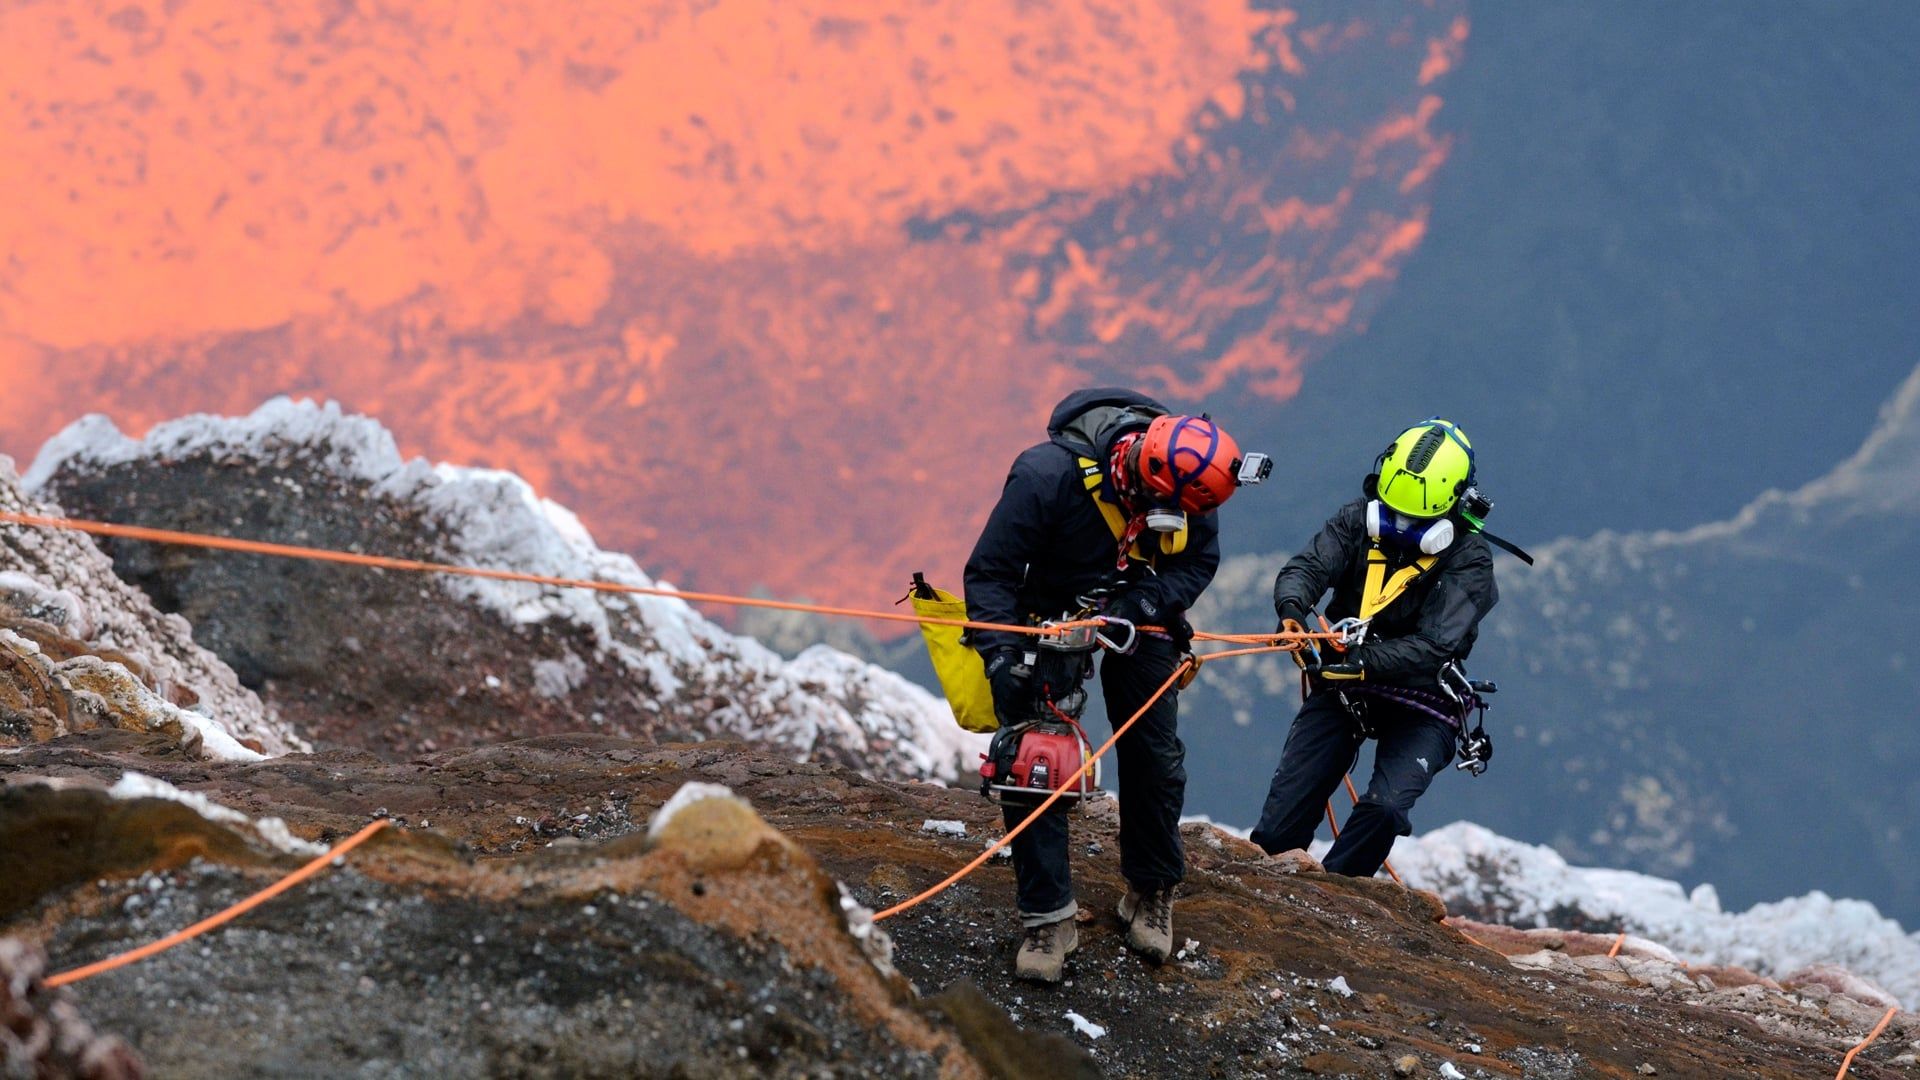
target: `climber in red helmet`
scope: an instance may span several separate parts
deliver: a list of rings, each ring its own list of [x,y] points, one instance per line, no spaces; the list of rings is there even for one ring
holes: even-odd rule
[[[1089,596],[1106,618],[1146,629],[1125,636],[1124,652],[1109,646],[1099,672],[1109,718],[1117,727],[1136,711],[1171,677],[1192,636],[1184,614],[1211,581],[1220,559],[1215,510],[1242,484],[1265,478],[1265,455],[1242,455],[1230,436],[1206,416],[1177,415],[1137,391],[1105,388],[1077,391],[1054,408],[1046,441],[1019,454],[964,571],[968,618],[986,623],[1025,624],[1085,608]],[[1176,691],[1168,691],[1118,743],[1121,868],[1130,888],[1118,907],[1130,947],[1157,964],[1172,950],[1172,896],[1186,869],[1178,828],[1185,791],[1184,748],[1176,731]],[[1058,804],[1011,843],[1024,936],[1015,969],[1021,978],[1056,983],[1078,942],[1077,907],[1070,879],[1067,818]],[[974,631],[970,640],[981,654],[1002,726],[1040,715],[1045,704],[1092,669],[1091,657],[1052,652],[1013,632]],[[1004,817],[1010,829],[1030,814],[1032,805],[1007,804]]]

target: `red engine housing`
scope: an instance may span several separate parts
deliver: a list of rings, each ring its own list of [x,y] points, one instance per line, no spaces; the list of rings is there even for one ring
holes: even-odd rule
[[[1003,797],[1037,801],[1063,787],[1081,768],[1089,749],[1076,730],[1064,724],[1039,724],[1018,733],[1018,745],[1009,762],[1004,752],[987,757],[980,769],[987,788]],[[1098,791],[1097,762],[1096,767],[1066,789],[1060,801],[1077,801]]]

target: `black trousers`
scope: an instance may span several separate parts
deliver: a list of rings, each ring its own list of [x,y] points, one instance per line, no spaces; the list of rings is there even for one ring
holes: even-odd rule
[[[1185,752],[1177,733],[1177,691],[1168,690],[1115,745],[1120,820],[1119,840],[1121,873],[1134,889],[1145,891],[1172,887],[1184,878],[1185,862],[1179,827],[1186,783]],[[1068,815],[1057,804],[1011,843],[1020,912],[1026,917],[1046,916],[1069,917],[1074,909],[1069,859]],[[1133,655],[1107,654],[1100,663],[1100,678],[1110,725],[1118,728],[1170,677],[1178,661],[1171,642],[1143,637]],[[1002,809],[1009,830],[1026,818],[1032,807],[1008,805]]]
[[[1372,876],[1386,860],[1396,837],[1411,834],[1410,810],[1437,774],[1453,760],[1456,732],[1442,721],[1389,701],[1366,699],[1367,719],[1379,738],[1371,780],[1323,863],[1328,871],[1353,876]],[[1328,801],[1356,760],[1364,736],[1335,693],[1322,690],[1310,694],[1293,722],[1258,823],[1249,838],[1269,854],[1307,847],[1314,837]]]

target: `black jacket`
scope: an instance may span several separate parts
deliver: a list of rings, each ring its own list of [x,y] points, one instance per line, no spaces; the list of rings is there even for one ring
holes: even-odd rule
[[[1049,440],[1023,451],[1013,463],[1002,492],[965,567],[963,583],[970,620],[1022,624],[1029,616],[1056,617],[1072,608],[1076,597],[1101,586],[1115,586],[1145,602],[1153,624],[1174,628],[1211,580],[1220,560],[1217,520],[1214,515],[1190,515],[1187,546],[1177,555],[1158,555],[1152,568],[1132,559],[1126,572],[1116,571],[1117,541],[1085,487],[1077,459],[1084,456],[1104,463],[1116,437],[1141,428],[1169,410],[1153,399],[1126,389],[1099,388],[1076,391],[1057,405],[1048,423]],[[1029,640],[1019,634],[974,630],[970,641],[983,652]],[[1108,502],[1115,501],[1105,480],[1096,493]],[[1152,534],[1145,535],[1143,548],[1153,542]]]
[[[1478,624],[1499,600],[1488,542],[1460,527],[1460,535],[1432,567],[1372,619],[1366,644],[1358,650],[1369,680],[1409,686],[1430,686],[1445,661],[1466,658],[1476,638]],[[1292,558],[1277,575],[1274,592],[1276,610],[1289,598],[1311,611],[1328,588],[1334,589],[1325,616],[1333,621],[1359,615],[1366,573],[1366,554],[1372,542],[1366,532],[1366,499],[1358,499],[1340,508],[1303,551]],[[1411,560],[1389,562],[1389,573]],[[1387,548],[1390,561],[1396,552]]]

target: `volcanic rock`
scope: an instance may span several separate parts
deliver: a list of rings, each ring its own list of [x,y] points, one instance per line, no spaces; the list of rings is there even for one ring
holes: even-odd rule
[[[190,623],[196,639],[221,657],[301,734],[319,745],[367,749],[398,757],[504,739],[580,729],[653,739],[747,738],[782,746],[799,756],[902,776],[953,777],[977,740],[957,730],[944,703],[890,672],[821,646],[788,661],[705,620],[677,598],[415,573],[109,539],[115,570]],[[77,516],[327,549],[508,570],[642,588],[657,587],[629,558],[598,550],[570,512],[540,499],[516,476],[404,461],[384,427],[336,408],[278,399],[242,419],[194,417],[158,426],[139,443],[125,438],[102,417],[85,418],[48,444],[31,470],[30,482]]]
[[[250,751],[277,753],[306,748],[306,743],[278,722],[224,662],[195,643],[184,619],[158,610],[146,594],[116,577],[111,561],[83,534],[0,523],[0,745],[46,739],[72,731],[112,725],[165,733],[191,755],[244,756]],[[9,462],[0,458],[0,511],[57,516],[59,508],[31,499],[22,490]]]

